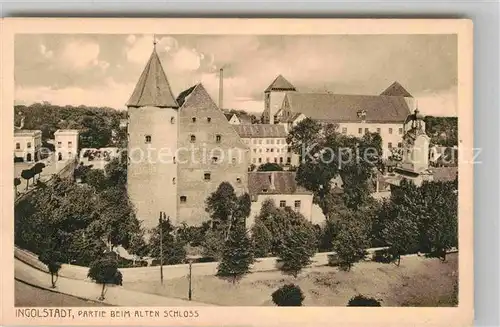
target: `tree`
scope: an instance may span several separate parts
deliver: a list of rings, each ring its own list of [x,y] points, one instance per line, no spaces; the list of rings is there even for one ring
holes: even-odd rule
[[[28,189],[29,185],[29,180],[35,176],[35,175],[32,169],[24,169],[26,170],[22,170],[21,175],[22,178],[26,180],[27,184],[26,185],[26,190]]]
[[[21,182],[20,178],[15,177],[14,180],[14,184],[16,195],[18,194],[18,188],[17,188],[21,183]]]
[[[85,173],[84,178],[85,183],[86,183],[91,186],[97,191],[99,192],[103,190],[108,186],[106,177],[103,170],[101,169],[90,169]]]
[[[339,258],[340,268],[350,271],[352,265],[365,257],[365,251],[369,244],[367,223],[360,217],[364,214],[361,212],[352,212],[340,222],[338,233],[333,241],[333,249]]]
[[[52,288],[55,288],[58,277],[58,273],[61,267],[63,256],[59,249],[53,246],[49,246],[41,250],[42,251],[39,256],[39,260],[47,266],[51,275],[51,282]],[[55,275],[56,279],[53,279]]]
[[[265,163],[261,165],[260,165],[258,169],[258,171],[283,171],[283,169],[279,164],[275,163]]]
[[[228,279],[234,284],[246,274],[250,271],[250,266],[254,261],[252,242],[247,234],[245,227],[244,222],[240,221],[234,225],[229,234],[229,238],[225,241],[221,260],[218,266],[216,275],[221,278]]]
[[[299,155],[301,159],[301,162],[310,160],[309,156],[306,156],[306,153],[315,154],[321,148],[317,146],[321,143],[321,139],[319,134],[321,130],[321,125],[314,120],[309,118],[306,118],[300,122],[291,129],[287,138],[287,142],[294,153]],[[306,150],[311,148],[311,151]]]
[[[150,251],[150,255],[158,259],[161,259],[161,252],[163,255],[163,263],[164,263],[169,265],[183,263],[186,257],[186,252],[184,248],[185,243],[180,240],[180,238],[175,235],[175,228],[172,224],[169,218],[162,220],[161,227],[160,225],[153,229],[149,245]],[[160,241],[160,234],[162,237],[161,242]],[[160,228],[162,228],[161,233],[160,232]],[[160,248],[160,242],[162,246]]]
[[[111,284],[122,285],[122,276],[118,268],[118,264],[115,258],[111,254],[107,254],[102,257],[98,259],[91,263],[90,268],[87,276],[99,284],[102,284],[102,288],[99,300],[102,301],[105,299],[105,290],[106,284]]]
[[[381,303],[377,300],[373,298],[366,297],[362,295],[357,295],[352,298],[348,302],[347,306],[358,306],[356,307],[363,306],[367,306],[380,307]]]
[[[302,269],[311,264],[311,259],[317,251],[317,237],[313,226],[303,218],[293,218],[290,220],[295,220],[285,232],[283,241],[278,252],[278,261],[280,264],[280,270],[285,274],[289,274],[296,278]],[[288,209],[287,214],[290,215],[298,215],[294,212]]]
[[[40,177],[40,175],[43,170],[46,166],[44,163],[40,162],[38,162],[32,167],[34,175],[38,175],[38,180]]]
[[[132,234],[130,240],[128,250],[128,252],[134,255],[133,262],[134,267],[136,263],[136,258],[142,259],[144,257],[151,251],[145,241],[145,233],[144,229],[140,228],[138,231]]]
[[[302,291],[299,286],[292,284],[286,284],[277,290],[272,293],[272,301],[278,306],[302,306],[302,303],[305,297]]]
[[[271,251],[272,245],[273,237],[270,232],[262,221],[263,220],[257,219],[252,227],[252,238],[254,249],[254,253],[256,257],[267,257]]]
[[[114,186],[125,188],[127,181],[127,150],[121,150],[119,156],[112,159],[105,167],[105,175],[107,176],[109,185]]]
[[[389,250],[393,258],[397,259],[397,266],[400,266],[401,255],[408,253],[415,248],[418,241],[418,222],[412,219],[406,214],[404,209],[402,210],[388,208],[393,213],[389,215],[390,219],[385,220],[385,226],[382,231],[382,236],[385,242],[390,248]]]

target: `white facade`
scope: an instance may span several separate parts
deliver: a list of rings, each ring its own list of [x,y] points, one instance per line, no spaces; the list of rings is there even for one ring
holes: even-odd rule
[[[259,194],[256,199],[256,201],[252,201],[251,206],[251,212],[249,217],[247,220],[247,227],[250,228],[254,223],[256,218],[260,213],[261,208],[264,202],[269,199],[273,200],[276,206],[282,208],[289,207],[297,212],[299,212],[309,221],[313,222],[312,216],[313,210],[313,197],[312,193],[297,193],[295,194]]]
[[[397,123],[390,123],[350,122],[348,123],[339,123],[338,132],[342,134],[357,137],[361,137],[367,133],[379,133],[382,139],[382,145],[383,157],[386,158],[390,155],[392,148],[403,148],[403,135],[404,133],[403,124]]]
[[[282,165],[292,165],[294,166],[298,164],[298,156],[292,153],[290,148],[287,143],[285,138],[262,138],[242,138],[242,141],[250,147],[250,163],[258,166],[267,163],[276,163]]]
[[[40,160],[40,151],[42,144],[42,132],[39,130],[18,130],[14,132],[14,156],[18,158],[22,158],[24,162],[32,162]]]
[[[79,134],[78,130],[58,130],[54,133],[55,139],[54,143],[55,147],[55,156],[56,154],[55,161],[65,161],[76,157],[78,153],[78,148]]]

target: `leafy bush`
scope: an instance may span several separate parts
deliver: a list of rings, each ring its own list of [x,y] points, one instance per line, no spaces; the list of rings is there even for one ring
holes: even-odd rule
[[[274,292],[272,294],[272,301],[278,306],[302,306],[302,303],[305,298],[299,286],[292,284],[288,284],[283,286]]]
[[[367,306],[380,307],[381,303],[377,300],[373,298],[366,297],[362,295],[356,295],[356,296],[350,299],[347,305],[348,306]]]

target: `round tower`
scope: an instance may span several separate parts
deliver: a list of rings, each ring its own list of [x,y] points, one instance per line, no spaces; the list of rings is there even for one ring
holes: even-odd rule
[[[128,112],[128,157],[127,188],[129,196],[136,210],[137,218],[143,221],[143,227],[150,228],[157,226],[161,211],[175,223],[177,214],[177,163],[176,159],[178,128],[178,103],[173,95],[167,78],[155,49],[154,49],[127,104]]]

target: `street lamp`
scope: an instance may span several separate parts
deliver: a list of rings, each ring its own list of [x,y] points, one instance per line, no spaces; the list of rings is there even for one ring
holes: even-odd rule
[[[188,294],[188,300],[191,301],[192,297],[192,264],[194,260],[200,258],[200,256],[187,256],[187,260],[189,265],[188,285],[189,283]]]
[[[163,238],[163,234],[162,236],[163,230],[163,224],[166,220],[166,215],[164,212],[160,212],[159,224],[160,238],[160,276],[162,286],[163,284],[163,244],[162,246]]]

